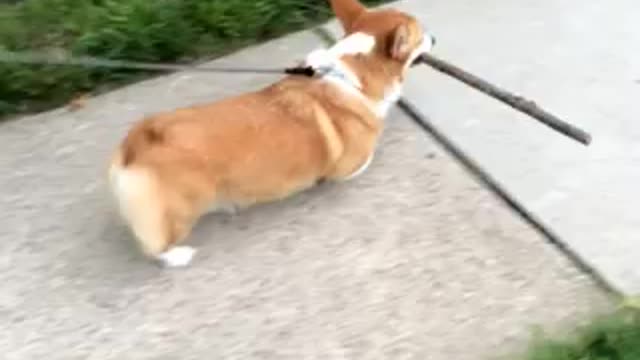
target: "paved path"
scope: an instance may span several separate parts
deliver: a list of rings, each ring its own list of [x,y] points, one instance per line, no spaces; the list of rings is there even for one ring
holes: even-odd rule
[[[91,100],[84,109],[74,112],[62,109],[0,125],[0,186],[2,193],[0,216],[0,352],[5,360],[50,359],[437,359],[475,360],[522,347],[530,336],[530,325],[558,326],[591,312],[608,308],[609,300],[590,280],[498,203],[397,111],[392,114],[379,154],[367,174],[351,183],[324,186],[282,203],[256,208],[238,215],[208,217],[197,228],[191,240],[201,251],[189,269],[165,271],[148,264],[138,255],[110,205],[104,179],[107,156],[131,124],[145,114],[217,98],[264,85],[274,78],[180,73],[136,84]],[[443,55],[514,87],[497,69],[480,66],[506,37],[494,35],[480,40],[473,24],[499,20],[497,13],[475,7],[466,9],[463,1],[433,1],[423,10],[438,32]],[[434,77],[418,92],[414,81],[409,97],[423,96],[421,106],[442,123],[492,122],[485,116],[498,107],[455,88],[455,84]],[[528,171],[536,159],[523,158],[515,164],[513,146],[537,147],[549,140],[555,146],[580,151],[522,120],[505,110],[493,122],[513,122],[499,134],[479,128],[471,134],[455,133],[471,147],[483,135],[488,147],[511,163],[514,171]],[[302,56],[320,42],[315,36],[305,32],[243,51],[216,62],[221,64],[282,65]],[[506,49],[493,57],[506,64],[520,61]],[[513,76],[525,76],[505,64],[502,69]],[[471,42],[475,48],[462,56],[462,44]],[[549,1],[536,2],[541,8],[558,6]],[[403,5],[416,8],[424,2],[415,0]],[[551,98],[551,106],[561,107],[565,102]],[[498,2],[517,12],[506,0]],[[414,73],[429,76],[426,69]],[[577,221],[572,214],[564,221]],[[271,64],[263,64],[267,53]]]
[[[470,152],[529,207],[554,228],[565,241],[619,291],[629,294],[640,294],[640,212],[637,208],[640,198],[640,30],[637,19],[640,12],[640,2],[636,0],[617,0],[606,2],[571,0],[562,1],[496,0],[486,3],[463,0],[404,1],[401,6],[427,20],[437,33],[439,44],[436,50],[440,56],[509,89],[530,97],[561,117],[590,131],[595,139],[590,147],[583,147],[484,95],[434,71],[424,70],[412,78],[407,93],[457,142]]]

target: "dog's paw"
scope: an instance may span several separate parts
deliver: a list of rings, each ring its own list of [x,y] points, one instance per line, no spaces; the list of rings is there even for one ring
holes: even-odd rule
[[[188,246],[177,246],[168,250],[160,255],[159,258],[163,263],[167,267],[184,267],[190,264],[197,251],[195,248]]]

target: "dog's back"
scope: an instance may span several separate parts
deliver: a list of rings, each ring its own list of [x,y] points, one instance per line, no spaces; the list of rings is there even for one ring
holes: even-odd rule
[[[208,104],[191,107],[153,116],[135,125],[127,135],[113,157],[110,168],[111,186],[123,214],[148,256],[162,259],[170,265],[184,265],[190,261],[193,249],[175,245],[185,238],[199,217],[211,208],[224,207],[242,207],[283,198],[308,188],[323,179],[336,180],[348,179],[362,172],[370,162],[383,125],[382,120],[389,106],[397,97],[396,91],[413,56],[419,55],[423,45],[422,35],[413,18],[394,11],[369,12],[355,0],[336,0],[331,3],[348,31],[353,32],[331,49],[313,53],[308,58],[309,65],[326,72],[319,77],[289,76],[261,90]]]

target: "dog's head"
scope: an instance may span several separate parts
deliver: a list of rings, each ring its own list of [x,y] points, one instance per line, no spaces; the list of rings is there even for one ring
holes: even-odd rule
[[[317,69],[324,69],[335,77],[344,86],[354,88],[374,103],[380,115],[384,116],[390,107],[400,96],[400,87],[409,68],[425,53],[429,52],[435,43],[435,38],[426,31],[416,18],[408,14],[392,9],[368,9],[357,0],[330,0],[331,6],[344,31],[344,37],[329,49],[315,51],[308,56],[307,64]]]
[[[375,42],[371,51],[386,58],[390,61],[398,62],[405,68],[410,65],[421,55],[430,51],[435,43],[435,38],[424,29],[417,19],[410,15],[393,9],[387,9],[369,10],[357,0],[330,0],[333,11],[340,22],[345,32],[345,38],[358,33],[371,36]]]

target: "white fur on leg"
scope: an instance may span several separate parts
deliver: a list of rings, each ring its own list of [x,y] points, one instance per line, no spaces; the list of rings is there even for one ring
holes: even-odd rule
[[[158,258],[163,262],[165,266],[170,267],[183,267],[189,265],[197,251],[195,248],[188,246],[176,246],[171,248],[165,252],[159,255]]]
[[[370,165],[372,163],[374,156],[372,153],[367,159],[363,165],[362,165],[355,171],[350,175],[343,180],[347,181],[355,178],[364,173]]]

